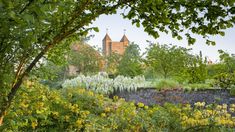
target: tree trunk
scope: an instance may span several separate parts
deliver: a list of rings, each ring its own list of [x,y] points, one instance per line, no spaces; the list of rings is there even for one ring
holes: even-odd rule
[[[32,62],[22,74],[16,81],[13,85],[10,92],[7,96],[6,99],[3,100],[3,103],[0,110],[0,127],[3,123],[3,121],[5,114],[6,116],[7,111],[9,108],[14,97],[16,93],[23,81],[24,77],[28,75],[28,74],[36,64],[43,56],[49,49],[49,48],[53,45],[49,44],[43,49],[44,50],[40,52],[35,58]]]

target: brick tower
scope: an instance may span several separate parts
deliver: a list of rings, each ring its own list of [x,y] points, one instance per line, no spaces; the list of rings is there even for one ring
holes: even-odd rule
[[[123,36],[121,40],[119,41],[121,42],[118,42],[112,41],[107,32],[103,40],[103,55],[108,56],[106,55],[110,55],[113,52],[123,55],[127,46],[128,46],[129,42],[129,41],[125,34]]]

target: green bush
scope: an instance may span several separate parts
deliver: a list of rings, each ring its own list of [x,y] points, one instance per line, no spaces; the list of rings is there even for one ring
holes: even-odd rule
[[[232,85],[235,85],[235,74],[233,73],[222,73],[214,77],[215,81],[213,85],[216,87],[218,87],[226,89],[230,88]]]
[[[234,131],[235,123],[235,118],[227,112],[227,105],[219,106],[221,105],[213,105],[214,107],[205,106],[205,103],[196,102],[195,107],[188,105],[181,105],[165,104],[163,107],[158,105],[151,107],[146,106],[142,103],[135,104],[131,102],[127,102],[123,99],[120,99],[116,96],[112,99],[105,97],[101,94],[97,94],[91,91],[79,88],[63,89],[57,90],[48,88],[35,82],[30,82],[25,84],[19,92],[14,101],[4,120],[4,124],[0,127],[0,131],[4,132],[13,131],[93,131],[112,131],[116,132],[125,131],[183,131],[188,130],[197,131],[199,127],[201,131],[206,130],[210,131],[215,130],[221,130],[226,127],[226,131]],[[230,111],[234,110],[235,104],[230,106]]]
[[[206,89],[213,88],[209,85],[211,84],[203,83],[195,83],[193,84],[186,84],[183,86],[185,90],[186,89],[193,89],[191,90],[196,89]]]
[[[230,89],[230,95],[235,96],[235,85],[232,85]]]
[[[177,81],[168,79],[163,79],[156,81],[154,87],[155,85],[156,89],[160,90],[163,89],[171,89],[182,88],[182,87]]]

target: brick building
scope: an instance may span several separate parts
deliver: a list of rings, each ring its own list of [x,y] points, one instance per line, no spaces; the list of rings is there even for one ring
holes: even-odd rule
[[[123,35],[122,39],[118,42],[112,41],[108,34],[106,32],[106,34],[103,40],[103,55],[108,56],[106,55],[110,55],[113,52],[123,55],[125,51],[125,48],[128,46],[129,42],[129,41],[125,34]]]

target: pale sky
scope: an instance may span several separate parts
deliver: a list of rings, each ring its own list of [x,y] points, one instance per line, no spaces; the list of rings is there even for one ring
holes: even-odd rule
[[[198,54],[200,50],[201,50],[204,56],[207,56],[214,62],[219,60],[218,50],[221,49],[226,51],[232,54],[235,54],[235,27],[228,29],[225,30],[225,36],[222,36],[218,35],[210,38],[210,39],[215,41],[216,42],[216,46],[209,46],[205,44],[205,39],[199,36],[196,36],[197,40],[195,44],[192,46],[188,46],[187,44],[187,40],[185,39],[181,40],[173,39],[170,34],[167,35],[163,33],[160,33],[160,37],[157,39],[155,39],[151,36],[147,34],[144,30],[142,26],[139,28],[134,25],[132,25],[130,20],[126,19],[123,19],[121,15],[117,14],[113,14],[115,15],[101,15],[97,20],[93,22],[92,27],[97,27],[99,28],[99,32],[95,32],[93,31],[89,33],[95,36],[89,40],[88,43],[93,46],[97,46],[102,49],[102,40],[104,37],[106,33],[106,29],[108,28],[108,33],[112,40],[115,41],[120,41],[124,33],[124,29],[126,29],[126,33],[125,33],[128,38],[130,42],[135,42],[133,43],[138,44],[142,51],[143,53],[148,46],[148,42],[147,44],[146,40],[157,43],[162,44],[172,44],[194,49],[191,51],[195,54]]]

